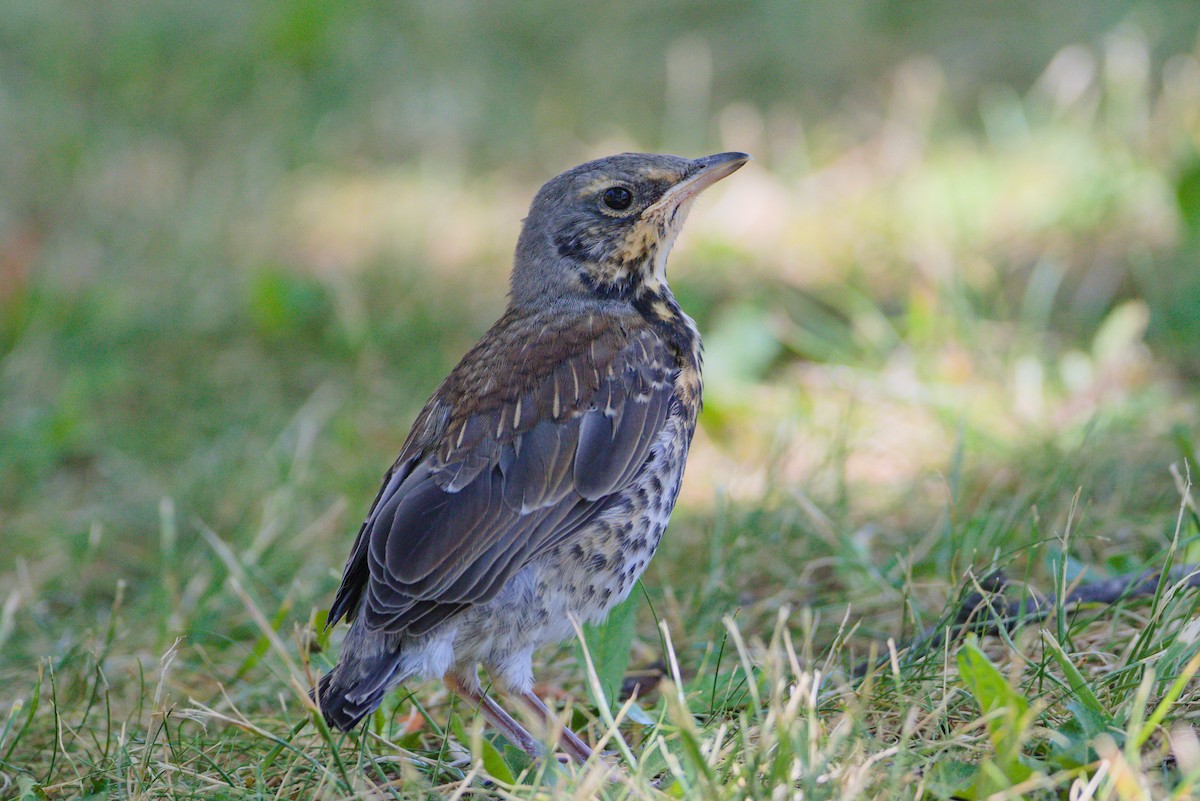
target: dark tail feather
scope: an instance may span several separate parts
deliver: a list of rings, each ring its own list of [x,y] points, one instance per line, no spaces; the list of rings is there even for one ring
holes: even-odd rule
[[[378,707],[389,690],[405,678],[398,673],[400,658],[399,650],[366,657],[344,650],[340,663],[332,670],[321,678],[311,694],[320,707],[325,721],[331,728],[346,732],[352,729],[365,717]]]

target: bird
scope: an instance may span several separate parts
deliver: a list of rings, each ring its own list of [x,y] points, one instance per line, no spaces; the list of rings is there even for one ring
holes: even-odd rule
[[[697,325],[681,308],[667,283],[666,260],[698,193],[745,165],[751,157],[738,151],[693,159],[665,154],[623,153],[581,164],[549,180],[535,195],[518,237],[505,312],[446,377],[418,415],[353,543],[326,625],[351,621],[336,665],[317,682],[312,694],[329,728],[349,732],[401,682],[440,679],[510,741],[537,759],[547,754],[541,742],[483,689],[479,668],[503,696],[522,701],[547,736],[556,735],[566,756],[582,764],[594,755],[581,737],[558,722],[533,689],[532,654],[538,647],[572,637],[574,623],[600,621],[628,594],[655,553],[675,505],[702,401],[702,350]]]

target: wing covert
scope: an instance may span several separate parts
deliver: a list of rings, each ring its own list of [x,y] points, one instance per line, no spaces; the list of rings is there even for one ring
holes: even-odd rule
[[[418,420],[414,433],[436,403],[449,408],[444,424],[409,460],[391,471],[356,541],[330,620],[355,609],[365,614],[367,625],[392,632],[422,633],[471,605],[494,598],[510,576],[537,555],[596,518],[644,464],[669,414],[677,368],[665,344],[650,329],[609,326],[550,363],[540,374],[518,375],[507,391],[489,394],[490,384],[478,385],[484,373],[472,359],[488,337],[455,369]],[[538,347],[564,346],[551,330],[523,345],[531,354],[526,364],[548,363],[537,354]],[[423,444],[409,441],[405,454]]]

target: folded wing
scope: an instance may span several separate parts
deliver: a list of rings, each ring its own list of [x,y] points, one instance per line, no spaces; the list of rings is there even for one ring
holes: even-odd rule
[[[511,341],[504,330],[490,332],[449,377],[421,415],[400,458],[389,473],[357,539],[328,619],[331,623],[345,615],[362,614],[369,628],[418,635],[466,608],[494,597],[513,573],[599,516],[644,464],[665,423],[674,398],[673,381],[677,370],[667,349],[651,329],[607,324],[601,317],[587,331],[557,332],[552,325],[531,326],[516,358],[498,358],[488,338]],[[520,367],[500,376],[488,366],[511,363]]]

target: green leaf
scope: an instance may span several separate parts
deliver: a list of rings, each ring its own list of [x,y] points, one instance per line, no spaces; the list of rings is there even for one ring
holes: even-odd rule
[[[1063,671],[1075,698],[1097,716],[1102,719],[1109,719],[1108,714],[1088,684],[1086,679],[1077,668],[1056,638],[1048,631],[1043,630],[1042,634],[1044,642],[1049,646],[1050,653]]]
[[[488,774],[498,781],[507,784],[515,784],[515,776],[504,756],[493,742],[481,736],[479,745],[481,752],[481,756],[484,767]]]
[[[1115,722],[1111,716],[1097,711],[1075,699],[1067,703],[1067,708],[1071,713],[1077,726],[1089,743],[1101,734],[1107,734],[1119,744],[1123,739],[1123,733],[1115,729]]]
[[[1073,770],[1084,766],[1095,761],[1097,757],[1091,744],[1100,733],[1108,733],[1120,745],[1124,738],[1120,731],[1108,725],[1107,719],[1100,716],[1077,699],[1073,699],[1065,705],[1073,717],[1056,726],[1058,737],[1047,740],[1048,751],[1045,757],[1048,763],[1059,769]]]
[[[632,642],[636,629],[636,609],[639,596],[635,592],[612,609],[607,619],[600,625],[588,625],[584,627],[584,639],[594,664],[605,698],[611,709],[617,709],[621,686],[629,663]],[[578,659],[582,663],[582,652]]]
[[[466,727],[465,722],[460,714],[452,714],[450,721],[450,728],[460,743],[469,748],[480,758],[487,773],[495,779],[502,782],[510,784],[515,782],[514,774],[508,763],[495,744],[481,734],[477,737],[471,736]]]
[[[1181,216],[1188,227],[1193,230],[1200,230],[1200,159],[1192,158],[1180,171],[1176,179],[1176,196]]]
[[[49,797],[39,784],[33,778],[26,776],[19,776],[17,780],[18,791],[20,793],[18,797],[19,801],[43,801]]]
[[[971,638],[958,653],[959,674],[976,699],[987,719],[988,732],[996,753],[994,764],[986,760],[981,766],[982,777],[976,787],[978,795],[984,796],[1004,787],[1005,783],[997,784],[996,771],[1002,773],[1007,784],[1026,780],[1034,772],[1023,759],[1021,751],[1025,736],[1035,717],[1028,701],[1014,689],[999,670],[976,644],[975,638]]]
[[[514,775],[518,775],[523,771],[534,765],[533,759],[522,749],[512,744],[505,744],[503,751],[503,755],[506,762]]]
[[[628,705],[626,718],[632,722],[642,726],[653,726],[657,721],[646,712],[637,702]]]
[[[975,697],[985,715],[1002,708],[1008,707],[1022,715],[1028,708],[1028,701],[1014,692],[1005,678],[991,661],[972,640],[963,645],[958,655],[959,674]]]
[[[456,712],[451,714],[449,725],[451,731],[455,737],[464,747],[469,746],[470,741],[464,721],[461,715]]]
[[[946,799],[963,798],[976,780],[978,775],[978,767],[972,764],[955,760],[943,760],[935,763],[927,778],[926,787],[930,793],[939,798]]]

